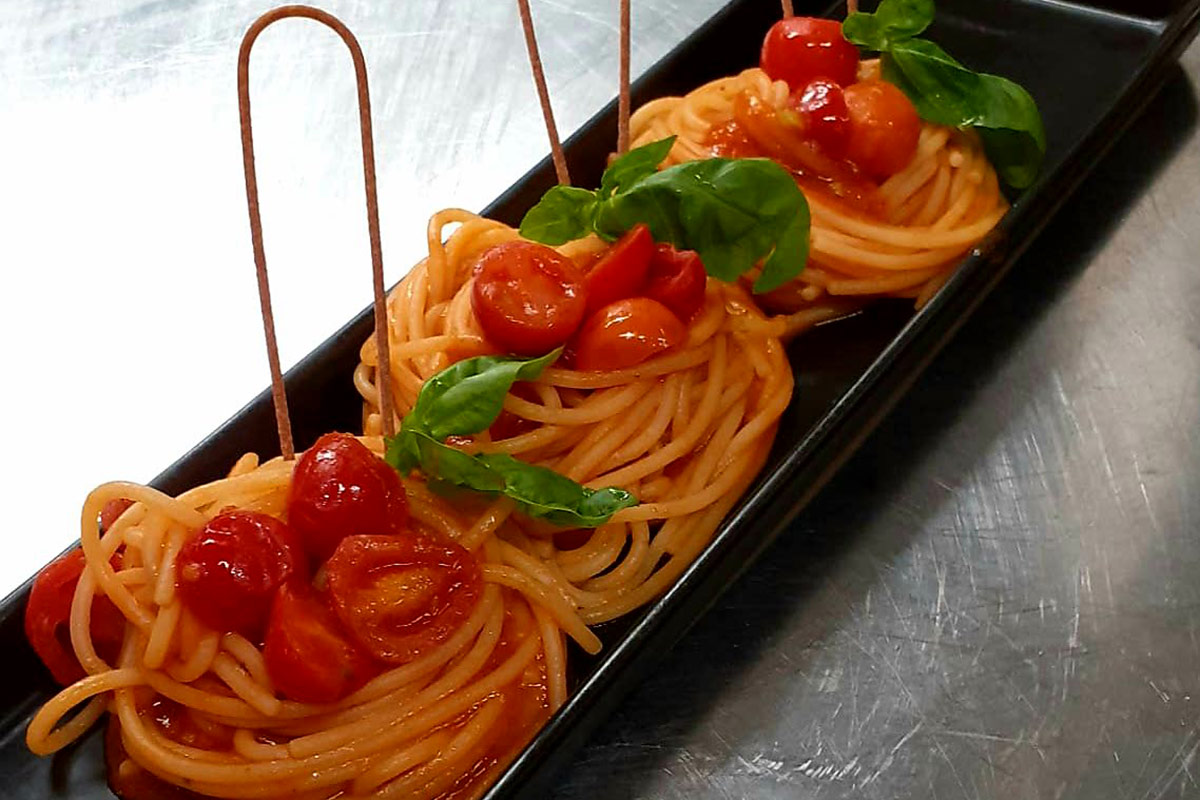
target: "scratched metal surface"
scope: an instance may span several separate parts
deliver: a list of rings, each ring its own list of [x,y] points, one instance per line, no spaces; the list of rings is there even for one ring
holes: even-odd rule
[[[785,535],[695,628],[601,731],[564,777],[557,798],[964,798],[990,800],[1200,797],[1200,424],[1200,133],[1196,128],[1200,49],[1193,47],[1156,105],[1129,132],[884,424]]]
[[[897,410],[783,540],[727,595],[596,737],[558,784],[560,798],[1147,798],[1200,796],[1196,616],[1200,595],[1197,409],[1200,392],[1200,151],[1195,123],[1200,50],[1192,48],[1176,78]],[[46,390],[6,392],[5,412],[40,423],[6,429],[10,450],[28,461],[5,482],[24,502],[8,504],[0,592],[11,588],[75,536],[77,500],[96,482],[113,477],[150,478],[264,385],[237,147],[233,68],[239,34],[266,2],[5,0],[0,7],[0,258],[9,285],[0,296],[0,356],[5,374],[39,380]],[[479,209],[545,151],[512,3],[420,2],[328,2],[360,34],[372,73],[388,280],[399,278],[423,248],[423,218],[446,204]],[[253,73],[265,218],[285,361],[294,361],[367,302],[366,260],[347,72],[340,51],[303,26],[264,35]],[[612,96],[615,61],[612,8],[586,0],[534,1],[561,126],[570,131]],[[637,3],[633,68],[644,69],[720,5],[720,0],[648,0]],[[62,326],[45,325],[45,310],[64,284]],[[61,357],[72,365],[67,381],[52,363]]]

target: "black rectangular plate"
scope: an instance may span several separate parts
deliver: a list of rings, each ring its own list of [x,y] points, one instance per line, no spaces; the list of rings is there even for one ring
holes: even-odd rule
[[[856,317],[806,333],[791,355],[798,388],[762,477],[725,522],[710,545],[665,596],[639,614],[603,627],[604,652],[594,659],[573,652],[572,697],[488,793],[488,800],[546,797],[552,777],[649,667],[788,524],[859,444],[993,286],[1156,91],[1197,29],[1200,0],[1100,0],[1086,5],[1047,0],[940,0],[937,21],[928,35],[974,68],[1009,76],[1029,89],[1043,110],[1050,146],[1041,180],[1023,194],[983,247],[968,259],[932,302],[914,316],[908,303],[882,302]],[[108,798],[99,736],[94,734],[52,759],[35,758],[24,747],[24,730],[31,715],[55,688],[25,642],[21,623],[28,583],[0,602],[0,644],[6,655],[5,679],[0,685],[0,769],[6,797],[21,800]],[[709,80],[756,64],[763,34],[779,13],[772,0],[734,0],[652,69],[634,87],[635,106],[655,97],[683,93]],[[351,380],[361,342],[371,333],[371,319],[365,310],[290,371],[287,380],[297,444],[304,447],[325,430],[357,430],[361,408]],[[222,476],[238,456],[251,449],[267,457],[278,452],[269,393],[263,393],[152,482],[170,494]],[[596,185],[615,136],[616,107],[610,104],[566,143],[572,172],[580,185]],[[540,164],[483,212],[488,216],[513,225],[554,181],[549,161]],[[797,13],[829,13],[827,4],[799,2]]]

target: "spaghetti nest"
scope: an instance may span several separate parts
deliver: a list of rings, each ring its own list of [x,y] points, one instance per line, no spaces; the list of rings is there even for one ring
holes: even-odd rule
[[[772,307],[799,313],[792,322],[793,329],[824,320],[870,296],[912,297],[920,308],[952,274],[955,264],[994,227],[1008,209],[996,176],[975,133],[922,122],[917,153],[906,169],[867,190],[875,192],[871,214],[851,207],[815,181],[798,178],[812,213],[810,261],[797,280],[767,298]],[[664,166],[723,153],[715,134],[724,127],[741,121],[746,103],[763,105],[772,113],[788,114],[789,88],[784,81],[773,81],[760,69],[753,67],[736,76],[717,79],[681,97],[662,98],[649,102],[632,114],[631,129],[635,147],[673,135],[677,138]],[[878,61],[867,61],[860,66],[860,79],[878,77]],[[778,155],[756,146],[752,155]]]
[[[273,689],[261,648],[240,635],[207,630],[182,604],[176,588],[176,559],[185,541],[212,517],[231,506],[283,518],[294,462],[277,459],[260,465],[254,456],[245,456],[228,477],[172,497],[148,487],[126,483],[108,483],[91,492],[83,508],[82,545],[87,563],[75,592],[70,619],[71,645],[88,675],[62,691],[39,711],[26,731],[29,748],[40,755],[57,751],[79,737],[107,710],[119,726],[118,739],[109,739],[110,781],[114,787],[138,785],[139,771],[205,796],[227,798],[432,797],[477,797],[566,696],[564,642],[559,618],[570,617],[572,610],[534,586],[534,603],[512,588],[533,584],[506,564],[498,546],[486,542],[476,547],[485,583],[480,599],[465,623],[449,638],[411,662],[387,670],[338,703],[322,705],[281,700]],[[464,542],[475,524],[427,492],[418,481],[407,482],[413,526],[419,531]],[[99,592],[110,598],[127,620],[124,642],[115,665],[103,662],[89,634],[92,599]],[[184,743],[156,720],[168,707],[203,738]],[[135,501],[103,535],[95,522],[105,503],[123,498]],[[600,646],[589,631],[576,623],[575,635],[588,650]],[[176,796],[144,788],[130,796]],[[378,453],[381,440],[363,440]]]
[[[515,418],[524,432],[495,441],[488,432],[456,443],[465,449],[501,452],[553,469],[589,487],[617,486],[631,491],[642,503],[618,512],[607,524],[593,530],[564,533],[513,512],[510,500],[496,500],[483,512],[477,536],[492,536],[507,566],[531,576],[550,595],[567,601],[587,625],[603,622],[635,609],[661,593],[705,547],[719,524],[763,466],[794,384],[780,339],[785,324],[763,317],[741,287],[709,279],[704,306],[690,323],[686,344],[628,370],[589,373],[554,366],[504,398],[504,412]],[[428,229],[429,255],[390,294],[388,306],[393,392],[400,414],[411,408],[424,381],[458,359],[494,352],[481,333],[472,310],[471,280],[478,255],[488,247],[518,238],[515,230],[465,211],[447,210],[432,217]],[[381,427],[375,341],[366,342],[354,380],[365,401],[364,430],[376,434]],[[561,249],[569,256],[583,258],[604,246],[597,240],[581,240]],[[444,227],[457,223],[458,229],[443,242]]]

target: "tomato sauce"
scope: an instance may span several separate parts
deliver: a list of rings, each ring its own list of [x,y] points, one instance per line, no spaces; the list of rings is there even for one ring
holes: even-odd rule
[[[123,800],[203,800],[204,796],[167,782],[128,759],[122,740],[119,719],[114,715],[110,715],[105,734],[105,757],[109,789]],[[182,707],[173,701],[159,697],[139,708],[140,715],[155,726],[165,737],[179,744],[195,748],[232,751],[232,731],[222,726],[202,726]]]
[[[734,118],[710,129],[704,141],[714,155],[733,158],[760,157],[771,158],[789,170],[805,194],[856,218],[877,221],[883,219],[884,205],[875,183],[861,173],[852,162],[828,157],[812,142],[806,139],[798,115],[795,122],[757,98],[743,93],[734,102]]]
[[[492,782],[511,762],[549,718],[550,710],[547,670],[544,655],[540,653],[515,681],[509,684],[498,693],[504,703],[500,719],[492,728],[483,744],[484,752],[471,769],[447,791],[438,796],[435,800],[466,800],[480,796]],[[480,674],[485,674],[497,668],[531,637],[540,636],[535,619],[520,600],[514,607],[515,595],[505,589],[507,610],[501,637]]]

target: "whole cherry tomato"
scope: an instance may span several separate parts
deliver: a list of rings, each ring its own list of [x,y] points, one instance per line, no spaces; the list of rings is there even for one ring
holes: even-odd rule
[[[280,587],[272,603],[263,652],[267,670],[276,689],[292,700],[311,703],[329,703],[338,701],[379,673],[380,669],[371,657],[345,635],[334,613],[311,588],[304,584],[292,583]]]
[[[587,306],[586,276],[573,261],[545,245],[519,240],[493,246],[482,254],[477,265],[472,290],[472,304],[475,315],[488,339],[510,353],[521,356],[542,355],[565,343],[583,320]]]
[[[412,533],[393,536],[352,536],[344,539],[326,565],[329,595],[334,610],[352,637],[374,657],[388,664],[408,664],[448,638],[469,616],[478,602],[482,587],[481,567],[469,551],[455,543]]]
[[[803,121],[805,137],[813,141],[827,154],[836,158],[844,157],[849,144],[850,118],[843,90],[840,85],[827,79],[816,79],[806,86],[803,91],[793,95],[798,110]]]
[[[639,223],[632,228],[610,247],[588,271],[586,277],[587,300],[586,315],[614,301],[639,294],[644,284],[655,248],[655,244],[649,229],[645,224]]]
[[[706,272],[698,253],[688,250],[676,250],[671,244],[658,244],[650,266],[647,284],[643,294],[667,307],[682,321],[689,321],[703,305],[707,279]]]
[[[322,435],[297,461],[288,495],[288,523],[300,537],[307,553],[318,562],[327,559],[345,536],[364,533],[381,534],[405,530],[409,517],[406,493],[397,472],[375,455],[355,437],[340,432]]]
[[[806,17],[789,17],[776,22],[766,34],[761,55],[761,67],[772,80],[785,80],[793,90],[802,89],[818,78],[826,78],[844,86],[856,81],[859,58],[857,49],[843,36],[840,23],[834,20]]]
[[[185,606],[204,624],[215,630],[241,633],[254,641],[262,632],[276,589],[292,578],[304,579],[307,575],[306,560],[298,537],[286,524],[266,514],[235,510],[224,512],[213,518],[184,544],[177,557],[176,568],[178,591]]]
[[[869,80],[846,86],[844,96],[850,119],[850,133],[846,156],[868,174],[877,179],[884,179],[900,171],[909,164],[916,153],[921,125],[916,109],[904,93],[893,84],[880,80]]]
[[[77,548],[60,557],[42,569],[34,579],[24,616],[24,627],[27,640],[58,683],[68,685],[84,677],[85,673],[70,644],[69,623],[71,605],[79,579],[86,565],[83,551]],[[105,595],[99,594],[93,598],[90,622],[91,637],[98,654],[111,664],[119,653],[125,630],[125,619],[117,607]]]
[[[575,368],[584,371],[607,371],[624,369],[635,366],[654,356],[678,346],[686,340],[686,327],[674,313],[662,303],[645,296],[617,301],[599,310],[586,321],[575,341]]]

